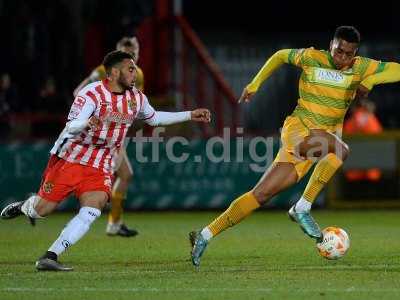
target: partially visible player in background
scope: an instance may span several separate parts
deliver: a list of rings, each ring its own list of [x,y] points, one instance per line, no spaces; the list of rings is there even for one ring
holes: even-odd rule
[[[112,236],[132,237],[138,234],[137,229],[129,228],[122,222],[123,203],[127,196],[129,184],[133,177],[133,170],[126,152],[126,145],[124,145],[114,158],[114,169],[116,176],[115,180],[113,184],[111,203],[111,210],[109,214],[106,230],[107,235]],[[136,37],[124,37],[116,44],[116,49],[130,54],[133,56],[136,67],[137,75],[135,85],[140,91],[144,92],[144,76],[142,70],[137,65],[140,47]],[[74,96],[76,96],[80,90],[90,83],[101,80],[106,79],[106,73],[104,65],[100,65],[94,69],[90,75],[81,82],[74,92]]]
[[[138,41],[136,37],[124,37],[118,41],[116,46],[116,50],[124,51],[132,55],[136,64],[137,78],[135,83],[135,87],[144,92],[144,78],[143,71],[138,67],[137,63],[139,59],[140,46]],[[101,64],[94,69],[89,76],[82,81],[76,88],[73,93],[75,98],[79,91],[87,85],[93,82],[105,79],[106,77],[106,73],[105,68],[103,64]]]

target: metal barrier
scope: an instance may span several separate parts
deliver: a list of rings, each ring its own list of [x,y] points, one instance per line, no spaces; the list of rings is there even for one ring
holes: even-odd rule
[[[236,129],[239,119],[237,105],[238,98],[224,78],[220,70],[208,52],[204,45],[183,16],[176,16],[175,21],[183,36],[182,42],[179,46],[180,52],[177,57],[180,62],[181,68],[180,73],[182,78],[178,78],[179,88],[178,88],[183,96],[183,103],[184,107],[191,107],[192,102],[200,106],[208,107],[213,112],[214,122],[214,126],[202,126],[203,136],[221,135],[224,127],[229,127],[232,129]]]

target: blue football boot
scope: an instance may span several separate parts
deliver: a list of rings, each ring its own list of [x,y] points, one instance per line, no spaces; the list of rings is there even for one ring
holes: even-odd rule
[[[200,232],[193,231],[189,233],[189,238],[192,248],[191,255],[191,259],[194,266],[199,267],[200,263],[200,259],[208,244],[208,241],[204,239],[200,233]]]
[[[305,234],[319,242],[321,241],[323,236],[318,224],[315,221],[312,217],[310,213],[311,212],[296,212],[294,204],[290,209],[288,213],[289,218],[293,221],[299,224],[300,227]]]

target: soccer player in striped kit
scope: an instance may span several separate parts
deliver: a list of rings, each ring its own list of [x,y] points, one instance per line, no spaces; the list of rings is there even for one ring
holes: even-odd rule
[[[112,157],[120,148],[128,130],[134,121],[140,119],[153,126],[172,124],[187,121],[210,122],[210,112],[205,109],[172,113],[155,111],[143,93],[134,87],[136,75],[136,67],[132,56],[126,52],[114,51],[106,55],[103,63],[107,73],[107,79],[89,84],[79,92],[72,105],[65,128],[60,135],[50,152],[51,154],[38,194],[31,196],[27,200],[10,204],[3,209],[0,216],[4,219],[10,219],[23,214],[31,218],[42,218],[48,215],[70,194],[75,194],[79,201],[81,207],[78,214],[66,225],[57,239],[43,256],[36,263],[36,269],[43,270],[69,271],[73,269],[58,262],[58,256],[84,236],[92,224],[101,214],[101,210],[111,196],[112,174]]]
[[[132,237],[137,235],[138,231],[134,228],[130,228],[122,221],[123,203],[127,196],[128,188],[134,174],[133,169],[126,152],[125,145],[114,155],[114,176],[111,199],[110,201],[111,207],[106,228],[107,235],[112,236]],[[139,57],[140,48],[139,43],[136,37],[124,37],[116,44],[116,50],[120,50],[131,54],[134,58],[136,69],[136,74],[135,87],[144,93],[144,75],[142,70],[137,64]],[[107,75],[103,63],[94,69],[88,77],[84,79],[74,91],[74,96],[87,85],[93,82],[105,79]]]
[[[285,63],[294,65],[302,69],[299,85],[299,95],[298,104],[293,113],[285,119],[281,135],[282,146],[274,161],[253,189],[234,200],[226,211],[199,232],[190,232],[190,239],[192,246],[191,258],[194,265],[199,266],[201,257],[209,241],[224,230],[237,224],[278,193],[299,181],[310,169],[316,161],[315,168],[301,198],[288,212],[291,219],[299,224],[302,230],[313,239],[320,241],[322,237],[320,228],[310,214],[312,204],[320,192],[336,172],[348,155],[349,151],[348,147],[340,138],[345,114],[351,102],[357,97],[364,98],[376,84],[400,81],[400,64],[392,62],[386,63],[363,57],[355,56],[360,42],[360,33],[353,26],[341,26],[336,29],[329,51],[317,50],[312,48],[280,50],[270,57],[256,76],[244,89],[239,102],[248,102],[264,81],[278,68]]]

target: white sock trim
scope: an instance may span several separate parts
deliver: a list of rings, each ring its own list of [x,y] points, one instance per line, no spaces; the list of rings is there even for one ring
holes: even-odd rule
[[[209,241],[213,236],[212,232],[211,231],[208,227],[205,227],[200,233],[205,240]]]
[[[32,195],[25,201],[21,207],[21,211],[27,216],[35,219],[40,218],[45,218],[41,216],[36,212],[35,208],[40,199],[40,197],[36,195]]]
[[[295,204],[295,208],[296,212],[309,212],[311,209],[312,203],[303,197],[301,197],[299,201]]]

